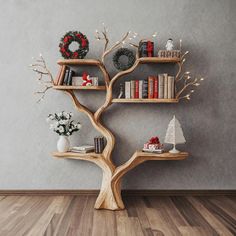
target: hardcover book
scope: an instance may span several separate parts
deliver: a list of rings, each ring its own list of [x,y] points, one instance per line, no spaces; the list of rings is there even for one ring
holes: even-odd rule
[[[139,97],[138,98],[142,99],[143,97],[143,80],[139,80]]]
[[[167,99],[168,97],[168,74],[164,74],[164,99]]]
[[[154,80],[154,98],[157,99],[158,97],[158,79],[155,75]]]
[[[137,79],[135,82],[135,94],[134,98],[137,98],[135,99],[139,98],[139,82]]]
[[[133,99],[135,98],[135,80],[131,80],[130,82],[131,84],[131,97],[130,95],[131,99]]]
[[[143,90],[142,97],[144,98],[148,98],[148,79],[144,79],[143,82]]]
[[[164,97],[164,75],[163,74],[159,74],[158,77],[158,85],[159,83],[158,90],[158,97],[159,99],[163,99]]]
[[[131,97],[131,82],[130,81],[126,81],[125,84],[125,97],[126,99],[130,99]]]
[[[153,87],[154,83],[154,79],[153,76],[149,76],[148,79],[148,97],[149,99],[153,99],[154,97],[154,93],[153,89],[154,85]]]
[[[63,82],[64,85],[67,85],[68,77],[69,73],[69,69],[66,69],[66,70]]]

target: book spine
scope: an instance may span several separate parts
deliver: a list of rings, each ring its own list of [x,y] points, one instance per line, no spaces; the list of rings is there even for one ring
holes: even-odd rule
[[[164,74],[164,99],[167,99],[168,97],[168,75],[166,74]]]
[[[135,82],[135,97],[136,99],[139,98],[139,82],[137,79]]]
[[[143,82],[143,90],[142,88],[143,92],[142,90],[143,94],[142,92],[143,96],[141,97],[146,98],[148,98],[148,79],[144,79]]]
[[[173,94],[174,88],[174,77],[172,76],[168,76],[168,99],[170,99],[174,98],[174,92]]]
[[[67,85],[72,85],[72,77],[74,73],[74,71],[70,70],[68,76]]]
[[[66,69],[66,70],[63,82],[64,85],[68,85],[67,84],[68,79],[69,69]]]
[[[159,74],[158,77],[158,97],[159,99],[163,99],[164,97],[164,75],[163,74]]]
[[[95,153],[98,153],[98,138],[96,137],[95,136],[94,141]]]
[[[105,147],[105,144],[104,137],[101,137],[101,153],[102,153]]]
[[[125,83],[125,97],[126,99],[130,99],[131,97],[131,82],[127,81]]]
[[[133,80],[131,80],[131,99],[135,98],[135,81]]]
[[[171,89],[172,81],[171,83],[172,77],[173,76],[168,76],[167,79],[168,83],[167,81],[167,88],[168,86],[167,93],[167,98],[170,99],[171,99],[171,93],[172,87]]]
[[[152,76],[149,76],[148,79],[148,97],[149,99],[153,99],[154,94],[153,93],[153,87],[154,81]]]
[[[143,97],[143,80],[139,80],[139,97],[138,98],[142,99]]]
[[[175,98],[175,77],[173,77],[172,82],[172,87],[171,94],[171,98]]]
[[[155,75],[154,80],[154,98],[157,99],[158,97],[158,79]]]

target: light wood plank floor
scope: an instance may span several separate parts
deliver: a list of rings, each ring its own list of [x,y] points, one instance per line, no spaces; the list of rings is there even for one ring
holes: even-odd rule
[[[193,197],[189,196],[185,197],[125,197],[125,203],[128,209],[123,211],[94,210],[93,207],[96,197],[94,196],[0,196],[0,236],[7,236],[29,235],[36,236],[62,235],[97,236],[120,236],[130,236],[135,235],[140,236],[145,235],[149,236],[176,235],[202,236],[221,235],[225,236],[230,235],[236,235],[236,197],[225,196],[205,197]]]

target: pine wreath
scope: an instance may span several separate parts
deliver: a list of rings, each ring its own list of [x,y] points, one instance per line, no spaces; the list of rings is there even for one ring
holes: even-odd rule
[[[115,67],[119,70],[126,70],[130,68],[135,62],[135,57],[134,52],[127,48],[121,48],[117,50],[113,57],[113,63]],[[128,58],[128,62],[125,64],[120,62],[120,57],[122,56],[126,56]]]
[[[77,59],[82,59],[85,57],[89,50],[89,42],[86,36],[80,32],[74,31],[68,31],[61,40],[59,46],[61,54],[65,59],[70,59],[68,58]],[[79,48],[77,50],[73,51],[72,52],[69,48],[69,46],[72,42],[76,42],[79,44]]]

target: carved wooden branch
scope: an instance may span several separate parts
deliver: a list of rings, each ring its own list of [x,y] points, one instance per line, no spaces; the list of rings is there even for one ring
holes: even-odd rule
[[[95,112],[94,116],[96,121],[98,121],[99,120],[101,115],[105,110],[107,108],[111,105],[112,97],[112,91],[114,83],[122,76],[129,73],[133,72],[140,62],[139,58],[138,60],[137,58],[133,66],[128,69],[124,71],[122,71],[116,74],[110,81],[109,87],[107,88],[106,99],[104,104]]]
[[[70,96],[77,110],[86,114],[90,120],[93,126],[106,138],[107,144],[104,150],[103,151],[103,155],[105,159],[106,159],[113,165],[111,161],[111,154],[113,150],[115,142],[115,139],[112,133],[106,128],[102,125],[100,121],[95,119],[94,114],[86,107],[81,104],[80,103],[72,90],[66,90],[65,92]]]

